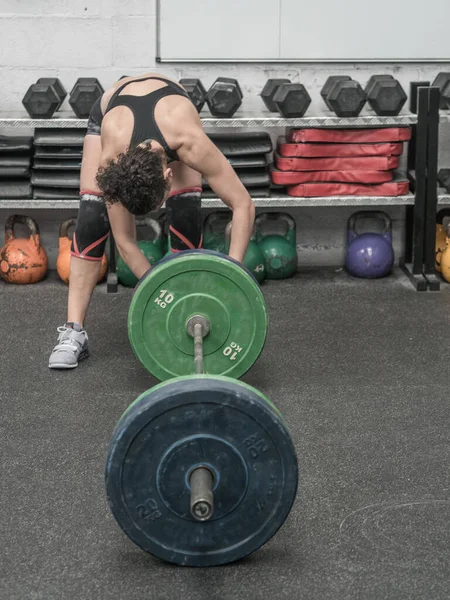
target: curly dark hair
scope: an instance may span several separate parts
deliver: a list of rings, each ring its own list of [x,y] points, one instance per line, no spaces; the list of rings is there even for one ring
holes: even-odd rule
[[[96,179],[100,190],[106,201],[112,204],[119,202],[133,215],[144,215],[160,207],[169,188],[169,183],[164,176],[164,156],[162,150],[150,150],[150,144],[144,147],[138,146],[129,149],[125,152],[118,155],[117,160],[110,160],[107,165],[99,169]]]

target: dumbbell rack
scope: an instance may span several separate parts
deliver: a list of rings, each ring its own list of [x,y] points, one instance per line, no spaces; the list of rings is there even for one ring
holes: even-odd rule
[[[424,220],[427,190],[428,152],[427,148],[429,120],[428,110],[429,100],[427,95],[417,106],[418,111],[405,112],[396,117],[381,117],[371,113],[352,118],[340,118],[336,116],[322,116],[287,119],[268,112],[261,112],[257,114],[237,113],[230,119],[200,116],[204,130],[243,129],[340,128],[363,128],[413,126],[414,133],[412,142],[408,144],[408,174],[414,192],[404,196],[392,197],[342,196],[336,197],[296,198],[275,192],[268,198],[254,198],[256,207],[265,208],[325,207],[352,206],[356,207],[387,206],[408,206],[406,241],[406,264],[402,266],[417,290],[428,290],[428,281],[423,274],[424,240]],[[14,114],[0,117],[0,131],[4,128],[33,128],[83,129],[87,128],[87,120],[75,118],[69,115],[60,114],[59,118],[43,119],[33,119]],[[0,209],[78,209],[78,199],[7,199],[0,201]],[[202,207],[207,208],[223,207],[222,200],[214,199],[202,199]],[[112,277],[108,291],[117,291],[117,285]],[[115,274],[114,260],[110,270]]]

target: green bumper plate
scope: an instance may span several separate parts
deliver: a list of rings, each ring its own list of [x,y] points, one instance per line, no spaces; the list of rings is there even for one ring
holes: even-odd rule
[[[205,373],[239,378],[255,363],[263,348],[267,334],[268,318],[264,297],[256,281],[242,266],[224,255],[208,251],[188,251],[164,259],[147,275],[142,278],[135,291],[129,311],[128,322],[129,339],[135,354],[150,373],[160,380],[194,373],[194,343],[186,329],[186,323],[193,315],[203,315],[209,320],[211,329],[203,341]]]

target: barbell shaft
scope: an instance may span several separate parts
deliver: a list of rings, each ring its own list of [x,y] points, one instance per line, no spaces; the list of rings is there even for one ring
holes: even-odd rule
[[[214,508],[213,501],[213,490],[214,478],[210,469],[206,467],[197,467],[192,471],[189,482],[191,489],[190,510],[194,519],[198,521],[205,521],[210,519],[213,513]]]
[[[196,323],[194,327],[194,356],[195,374],[203,374],[203,328],[201,323]]]

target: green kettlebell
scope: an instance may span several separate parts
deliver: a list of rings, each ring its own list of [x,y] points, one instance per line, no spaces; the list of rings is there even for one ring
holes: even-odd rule
[[[152,228],[155,234],[153,241],[143,240],[139,240],[137,243],[144,255],[152,266],[162,258],[164,253],[161,248],[162,229],[160,223],[153,219],[144,218],[136,221],[136,226],[148,226]],[[138,280],[137,278],[129,268],[121,257],[119,256],[116,263],[116,270],[119,282],[124,286],[129,287],[133,287],[137,284]]]
[[[266,272],[263,254],[255,239],[255,228],[253,234],[249,242],[244,259],[244,265],[253,275],[260,284],[266,279]],[[227,247],[226,246],[227,254],[229,251],[230,239],[231,233],[231,222],[226,226],[225,235]]]
[[[225,238],[225,229],[231,218],[231,214],[230,211],[217,211],[210,214],[205,220],[203,226],[203,248],[227,254],[228,250],[227,249],[228,244]]]
[[[296,273],[298,261],[296,242],[296,227],[294,219],[288,213],[265,213],[258,215],[255,221],[256,225],[256,240],[264,258],[267,279],[282,279],[290,277]],[[275,222],[284,222],[287,229],[284,235],[278,234],[262,234],[262,226],[270,221]]]

